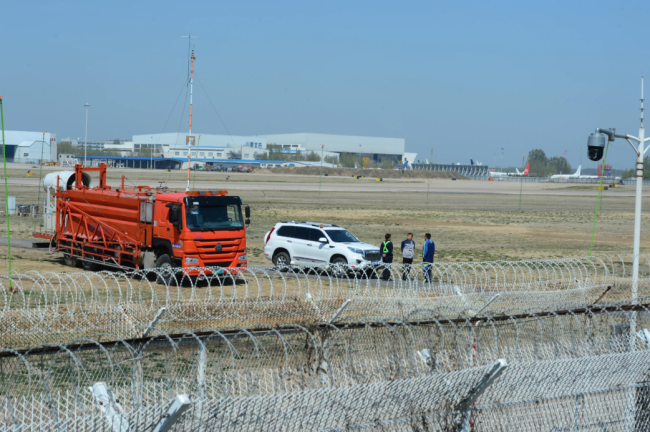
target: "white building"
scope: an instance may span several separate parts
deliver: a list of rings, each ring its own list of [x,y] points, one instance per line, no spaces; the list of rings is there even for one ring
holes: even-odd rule
[[[266,139],[268,144],[280,145],[284,148],[300,148],[306,151],[312,151],[320,154],[321,150],[321,144],[324,145],[324,151],[331,154],[351,153],[361,157],[368,157],[371,161],[380,162],[387,158],[396,162],[403,159],[405,152],[405,140],[402,138],[390,138],[355,136],[308,133],[294,133],[290,134],[282,134],[258,135]]]
[[[48,161],[57,161],[57,147],[56,134],[47,132],[11,131],[5,131],[6,158],[21,163],[39,163],[43,160]]]
[[[161,134],[133,135],[133,141],[135,155],[143,148],[153,148],[166,158],[187,158],[190,151],[192,151],[192,159],[242,159],[253,160],[261,157],[266,150],[266,139],[258,137],[202,134],[186,134],[165,133]]]

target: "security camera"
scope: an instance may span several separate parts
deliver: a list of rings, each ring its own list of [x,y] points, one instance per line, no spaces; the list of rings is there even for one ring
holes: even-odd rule
[[[603,156],[607,138],[606,134],[598,133],[591,133],[588,139],[588,158],[593,161],[597,161],[601,160]]]

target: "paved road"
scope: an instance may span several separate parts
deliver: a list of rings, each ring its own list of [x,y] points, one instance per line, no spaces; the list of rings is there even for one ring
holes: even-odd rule
[[[457,181],[445,180],[432,180],[428,188],[425,181],[415,181],[411,179],[406,181],[394,180],[379,182],[361,178],[358,182],[340,183],[332,183],[330,178],[327,183],[322,183],[321,190],[325,192],[412,193],[426,193],[429,188],[430,193],[447,194],[485,194],[518,195],[520,191],[520,184],[515,182],[497,182],[462,180]],[[278,191],[301,192],[314,192],[319,190],[319,183],[283,182],[221,181],[210,182],[202,181],[196,181],[195,190],[207,190],[226,189],[234,191]],[[524,183],[523,188],[523,195],[570,196],[597,196],[596,188],[582,189],[571,189],[581,185],[574,185],[543,183]],[[36,178],[9,178],[7,183],[11,186],[26,186],[36,187],[40,180]],[[634,197],[634,186],[624,186],[606,192],[609,196]],[[186,181],[170,181],[166,183],[170,189],[179,190],[185,190]],[[156,187],[160,183],[153,180],[141,180],[140,184]],[[119,187],[121,181],[115,180],[109,180],[109,184],[113,187]],[[650,196],[650,188],[646,188],[643,196]]]

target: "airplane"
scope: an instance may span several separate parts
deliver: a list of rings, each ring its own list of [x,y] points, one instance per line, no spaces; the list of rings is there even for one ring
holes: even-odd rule
[[[514,174],[512,175],[519,176],[528,176],[529,172],[529,165],[531,164],[527,164],[527,165],[524,170],[523,173],[518,171],[518,169],[516,169],[516,174]]]
[[[505,172],[499,172],[490,170],[490,177],[499,177],[508,176],[509,174]]]
[[[599,179],[602,177],[595,175],[581,175],[581,165],[580,165],[577,170],[574,174],[560,174],[551,176],[550,179]],[[613,180],[619,180],[619,178],[614,176]],[[608,177],[607,177],[604,177],[610,180],[612,179]]]
[[[482,162],[476,161],[476,162],[472,159],[470,159],[471,165],[481,166],[483,165]]]
[[[549,178],[552,179],[569,179],[588,178],[599,178],[596,176],[581,176],[581,165],[580,165],[577,170],[574,174],[559,174],[553,175]]]

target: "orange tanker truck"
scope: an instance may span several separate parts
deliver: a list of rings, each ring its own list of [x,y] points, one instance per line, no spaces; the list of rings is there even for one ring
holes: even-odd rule
[[[95,168],[86,168],[76,164],[74,171],[51,173],[43,179],[43,187],[48,191],[45,212],[45,229],[51,232],[35,232],[34,236],[51,240],[52,247],[63,254],[66,265],[76,266],[79,261],[84,269],[90,271],[102,266],[124,269],[158,269],[158,279],[168,284],[177,268],[186,276],[211,275],[227,271],[234,272],[243,270],[247,264],[245,227],[250,223],[250,209],[236,196],[228,196],[227,191],[204,191],[170,192],[164,187],[135,186],[131,188],[124,185],[124,175],[120,188],[112,188],[106,182],[106,164]],[[99,184],[94,187],[90,172],[99,172]]]

